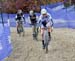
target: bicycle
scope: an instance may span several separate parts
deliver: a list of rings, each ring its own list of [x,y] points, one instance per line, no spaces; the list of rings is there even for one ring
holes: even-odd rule
[[[24,37],[24,35],[25,31],[24,33],[23,21],[18,21],[17,23],[18,23],[17,29],[17,33],[18,33],[20,37],[22,32]]]
[[[49,42],[51,39],[51,35],[49,39],[48,30],[48,29],[49,28],[45,27],[43,38],[44,38],[44,44],[46,51],[47,54],[48,52],[48,48]]]
[[[37,24],[34,24],[33,27],[33,39],[36,40],[37,40],[38,33],[38,29]]]

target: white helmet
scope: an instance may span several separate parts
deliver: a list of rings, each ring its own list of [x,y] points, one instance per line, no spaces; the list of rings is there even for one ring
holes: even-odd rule
[[[41,12],[42,15],[47,13],[47,10],[46,9],[42,9]]]
[[[20,8],[18,11],[18,14],[21,14],[22,12],[22,10]]]
[[[32,10],[28,13],[31,15],[35,14],[34,13],[34,11]]]

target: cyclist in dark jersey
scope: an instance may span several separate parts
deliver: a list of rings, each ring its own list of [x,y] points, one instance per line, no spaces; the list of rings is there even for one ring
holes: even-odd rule
[[[33,10],[31,10],[30,13],[29,17],[30,17],[31,24],[34,25],[36,24],[37,20],[36,21],[36,16]]]
[[[22,10],[19,9],[15,18],[16,22],[17,31],[18,33],[18,27],[21,23],[23,27],[23,25],[25,21],[25,20]]]
[[[37,21],[36,16],[33,10],[32,10],[29,12],[30,16],[29,14],[31,24],[33,27],[33,37],[36,37],[35,32],[37,33],[38,31],[37,25]]]

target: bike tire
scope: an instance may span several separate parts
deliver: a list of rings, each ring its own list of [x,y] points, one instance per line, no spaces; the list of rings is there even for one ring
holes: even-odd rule
[[[47,54],[48,52],[48,47],[49,41],[48,30],[45,30],[44,33],[44,41],[46,52]]]
[[[33,30],[33,39],[37,40],[38,32],[36,25],[34,25]]]
[[[20,35],[22,31],[24,33],[23,25],[22,24],[18,24],[20,25],[17,27],[17,33]]]

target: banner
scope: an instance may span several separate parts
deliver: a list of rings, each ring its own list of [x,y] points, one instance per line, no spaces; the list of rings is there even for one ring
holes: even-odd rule
[[[0,28],[0,61],[3,60],[5,60],[3,59],[7,57],[11,54],[12,50],[11,37],[10,32],[10,26],[9,28],[8,23],[5,23],[4,26],[4,28],[1,24],[0,26],[1,30]]]

